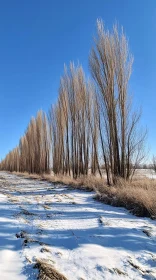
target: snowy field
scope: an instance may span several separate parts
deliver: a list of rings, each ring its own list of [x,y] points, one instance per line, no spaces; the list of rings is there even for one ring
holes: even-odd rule
[[[0,272],[1,280],[33,280],[37,279],[38,270],[34,266],[37,259],[42,259],[49,263],[70,280],[135,279],[156,279],[156,222],[146,218],[139,218],[131,215],[127,210],[106,205],[94,200],[94,192],[77,191],[65,186],[55,185],[42,181],[24,179],[4,172],[0,172]]]
[[[156,172],[155,174],[154,170],[150,169],[137,169],[135,172],[135,173],[134,177],[137,178],[145,178],[146,177],[152,179],[156,179]]]

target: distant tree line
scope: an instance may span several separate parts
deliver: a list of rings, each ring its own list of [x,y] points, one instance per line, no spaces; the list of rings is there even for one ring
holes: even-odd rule
[[[21,138],[17,147],[8,153],[4,160],[0,164],[1,170],[25,172],[41,174],[48,173],[53,170],[54,174],[68,175],[76,178],[89,175],[89,168],[92,175],[98,174],[102,177],[101,165],[105,167],[108,185],[115,184],[119,177],[129,181],[137,166],[144,157],[143,150],[144,146],[145,134],[139,132],[138,125],[140,117],[140,113],[132,112],[132,100],[129,94],[128,85],[131,73],[133,58],[130,54],[127,40],[122,30],[118,30],[116,25],[111,32],[105,30],[102,20],[97,20],[97,33],[89,58],[89,64],[91,75],[91,79],[86,79],[84,72],[81,66],[76,67],[71,62],[69,68],[65,66],[63,75],[60,80],[58,100],[56,104],[52,106],[47,114],[41,111],[38,112],[36,118],[32,118],[25,133]]]

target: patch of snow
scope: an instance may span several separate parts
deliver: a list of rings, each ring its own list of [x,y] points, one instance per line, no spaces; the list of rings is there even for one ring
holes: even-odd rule
[[[19,241],[17,243],[16,239],[15,234],[16,233],[19,226],[18,222],[14,221],[12,215],[14,211],[14,207],[8,206],[8,201],[5,195],[1,194],[0,195],[0,275],[1,279],[6,280],[27,280],[26,276],[22,275],[24,256],[22,258],[21,251],[21,245]]]
[[[94,192],[89,193],[84,191],[70,189],[65,186],[53,185],[49,183],[35,180],[28,180],[1,171],[0,176],[1,191],[0,200],[0,276],[3,276],[5,280],[16,279],[29,279],[33,280],[37,279],[37,272],[33,267],[37,259],[43,259],[52,265],[68,279],[77,280],[100,280],[105,279],[109,280],[124,279],[155,279],[156,275],[156,222],[146,218],[139,218],[132,215],[125,209],[109,206],[97,201],[93,200]],[[25,232],[21,238],[16,238],[15,233]],[[146,235],[148,230],[151,235]],[[14,272],[15,278],[12,277]]]

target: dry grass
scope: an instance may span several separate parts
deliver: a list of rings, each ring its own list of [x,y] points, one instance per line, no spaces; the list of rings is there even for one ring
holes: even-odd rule
[[[35,267],[39,269],[39,273],[38,278],[40,280],[67,280],[67,278],[65,277],[55,269],[52,265],[48,264],[45,260],[39,259],[38,258],[35,266]]]
[[[119,181],[117,186],[107,187],[105,180],[98,177],[93,176],[83,177],[76,180],[68,176],[54,176],[45,174],[41,175],[24,173],[16,173],[17,175],[21,175],[27,178],[45,180],[54,184],[62,184],[67,185],[72,188],[84,189],[88,191],[95,190],[96,194],[95,198],[104,202],[104,203],[116,206],[124,207],[129,210],[134,214],[138,216],[149,217],[156,219],[156,180],[147,178],[148,177],[140,178],[134,177],[134,180],[131,182],[126,182],[122,180]]]
[[[24,173],[20,172],[8,172],[10,173],[21,176],[28,179],[42,179],[42,176],[37,174],[30,174],[27,172],[22,172]]]
[[[105,186],[97,187],[97,193],[96,198],[110,205],[124,207],[129,210],[134,214],[138,216],[149,217],[153,218],[154,220],[156,217],[156,180],[146,178],[144,179],[135,179],[131,182],[120,181],[116,187],[109,187]]]

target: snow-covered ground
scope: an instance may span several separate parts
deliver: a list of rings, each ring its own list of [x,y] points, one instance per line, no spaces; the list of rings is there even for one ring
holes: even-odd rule
[[[37,279],[37,269],[33,268],[37,259],[44,260],[52,265],[69,280],[73,280],[130,279],[156,279],[156,222],[146,218],[139,218],[131,215],[127,210],[106,205],[94,200],[94,193],[77,190],[72,189],[66,186],[56,185],[41,181],[25,179],[2,172],[0,174],[0,275],[2,280],[24,280],[26,279],[33,280]]]
[[[137,169],[135,172],[135,173],[134,177],[137,178],[145,178],[146,177],[152,179],[156,179],[156,174],[154,170],[152,169]]]

